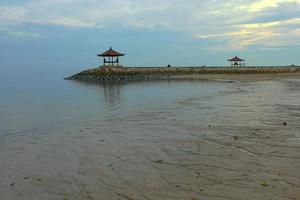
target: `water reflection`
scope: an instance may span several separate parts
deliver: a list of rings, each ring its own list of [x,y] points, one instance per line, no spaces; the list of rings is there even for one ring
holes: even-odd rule
[[[154,98],[159,99],[169,94],[173,94],[175,95],[189,93],[190,89],[194,87],[196,88],[200,87],[205,90],[207,81],[199,80],[194,80],[183,78],[178,79],[155,80],[141,81],[114,81],[100,82],[96,83],[94,82],[72,81],[71,82],[79,85],[85,89],[85,90],[94,89],[103,91],[103,95],[100,94],[102,99],[104,99],[105,103],[113,108],[121,104],[124,99],[121,99],[122,96],[127,99],[135,98],[135,102],[142,97],[145,101]],[[210,81],[216,83],[220,82]],[[127,96],[130,95],[130,97]]]
[[[120,102],[120,91],[122,86],[123,85],[117,82],[115,83],[104,83],[101,85],[103,88],[104,92],[104,96],[106,103],[108,103],[112,105],[119,104]]]
[[[105,82],[97,83],[93,82],[75,81],[70,81],[70,83],[80,85],[78,86],[84,87],[85,90],[92,89],[96,89],[97,91],[101,90],[100,94],[102,99],[104,100],[106,104],[113,106],[114,106],[121,103],[121,92],[122,88],[128,83],[117,81],[109,82]],[[102,96],[102,92],[103,90],[103,94]]]

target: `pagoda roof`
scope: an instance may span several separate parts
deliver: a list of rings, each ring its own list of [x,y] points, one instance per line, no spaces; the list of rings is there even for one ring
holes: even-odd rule
[[[234,57],[233,58],[228,60],[229,61],[245,61],[245,60],[240,58],[236,56]]]
[[[120,53],[114,50],[110,47],[110,49],[101,54],[98,54],[99,57],[103,57],[107,56],[114,57],[120,56],[124,56],[125,54]]]

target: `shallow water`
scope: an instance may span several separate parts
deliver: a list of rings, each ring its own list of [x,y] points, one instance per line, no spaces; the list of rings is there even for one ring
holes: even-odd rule
[[[222,83],[213,82],[209,83],[193,81],[182,81],[178,82],[174,81],[140,82],[101,84],[88,84],[80,82],[62,80],[62,77],[55,77],[52,79],[48,77],[44,80],[39,78],[15,82],[15,80],[7,80],[1,84],[0,117],[0,136],[2,136],[27,131],[55,126],[72,126],[75,124],[99,120],[103,120],[110,117],[120,117],[125,116],[131,113],[153,109],[165,108],[175,102],[189,98],[211,95],[220,91],[224,88]]]
[[[277,200],[288,199],[300,199],[300,193],[300,82],[298,78],[279,80],[246,82],[181,80],[144,82],[135,82],[123,84],[91,84],[62,80],[58,75],[53,78],[38,79],[16,83],[10,80],[1,80],[7,84],[1,84],[0,117],[0,176],[2,180],[0,186],[1,199],[153,199],[208,199],[212,200],[229,199],[273,199]]]

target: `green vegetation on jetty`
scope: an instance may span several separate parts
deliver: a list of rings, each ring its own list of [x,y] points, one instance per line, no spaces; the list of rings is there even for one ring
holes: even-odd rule
[[[243,67],[239,68],[221,67],[114,67],[106,67],[86,70],[79,73],[71,76],[65,79],[97,82],[113,80],[125,80],[123,81],[132,80],[148,80],[167,79],[173,76],[179,75],[200,74],[257,74],[280,73],[291,73],[300,72],[300,67],[294,66],[287,67]]]

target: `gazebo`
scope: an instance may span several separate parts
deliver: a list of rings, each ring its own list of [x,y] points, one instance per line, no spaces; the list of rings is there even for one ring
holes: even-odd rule
[[[228,60],[230,63],[231,61],[231,67],[241,67],[242,66],[242,62],[246,60],[240,58],[236,56],[234,57],[233,58]]]
[[[106,66],[113,67],[117,67],[121,66],[119,64],[119,58],[120,56],[124,56],[125,54],[120,53],[114,50],[110,47],[110,49],[105,52],[101,54],[99,54],[96,56],[103,57],[103,64],[104,68]]]

